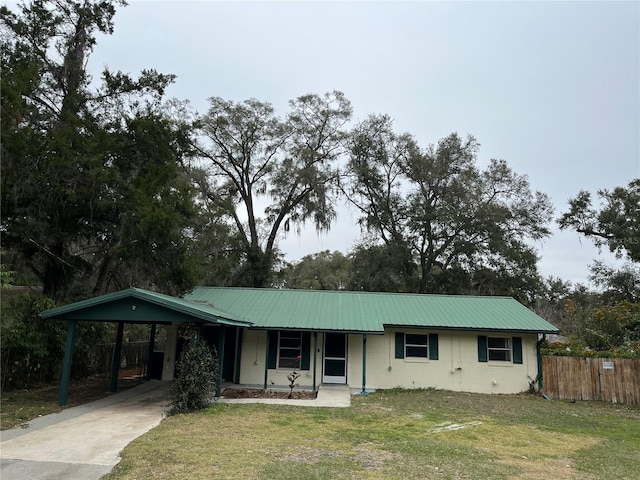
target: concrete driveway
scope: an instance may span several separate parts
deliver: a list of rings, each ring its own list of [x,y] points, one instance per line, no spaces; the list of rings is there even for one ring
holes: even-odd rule
[[[0,480],[96,480],[110,472],[120,459],[119,454],[128,444],[160,423],[169,407],[168,392],[171,382],[153,381],[91,403],[66,409],[59,413],[44,416],[30,421],[28,428],[18,428],[0,432]],[[316,400],[248,399],[219,399],[220,403],[266,403],[270,404],[321,407],[350,407],[350,391],[348,386],[321,385]]]
[[[88,404],[66,409],[59,413],[45,416],[29,421],[29,428],[18,428],[0,432],[0,478],[8,480],[88,480],[97,479],[110,472],[120,459],[119,454],[129,442],[158,425],[164,417],[169,405],[168,395],[169,382],[151,381],[134,388]]]

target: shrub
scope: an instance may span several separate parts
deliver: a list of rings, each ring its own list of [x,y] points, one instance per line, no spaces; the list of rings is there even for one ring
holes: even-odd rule
[[[172,415],[202,409],[207,407],[218,383],[218,360],[216,350],[208,345],[199,335],[187,341],[181,354],[177,368],[177,374],[172,391],[172,404],[168,414]]]
[[[558,342],[544,342],[541,346],[541,354],[548,356],[562,356],[575,357],[598,358],[640,358],[640,342],[626,342],[622,345],[606,350],[595,350],[586,346],[574,337],[570,337],[568,343]]]

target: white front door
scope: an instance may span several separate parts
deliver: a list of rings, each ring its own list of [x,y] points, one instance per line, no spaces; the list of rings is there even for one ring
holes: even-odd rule
[[[336,333],[326,333],[324,340],[323,371],[322,383],[347,384],[347,338],[346,334]]]

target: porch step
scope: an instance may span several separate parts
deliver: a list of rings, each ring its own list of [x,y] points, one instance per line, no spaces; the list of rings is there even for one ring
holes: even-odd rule
[[[325,406],[334,407],[348,407],[351,403],[351,393],[349,385],[335,384],[320,384],[318,387],[317,402]]]
[[[325,389],[325,390],[342,391],[350,391],[350,389],[349,385],[343,384],[334,384],[322,383],[318,386],[318,390]]]

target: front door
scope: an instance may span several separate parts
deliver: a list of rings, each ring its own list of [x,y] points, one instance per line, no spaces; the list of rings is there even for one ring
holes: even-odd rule
[[[336,333],[325,333],[324,348],[323,372],[322,383],[347,384],[346,371],[347,373],[347,339],[346,334]]]

